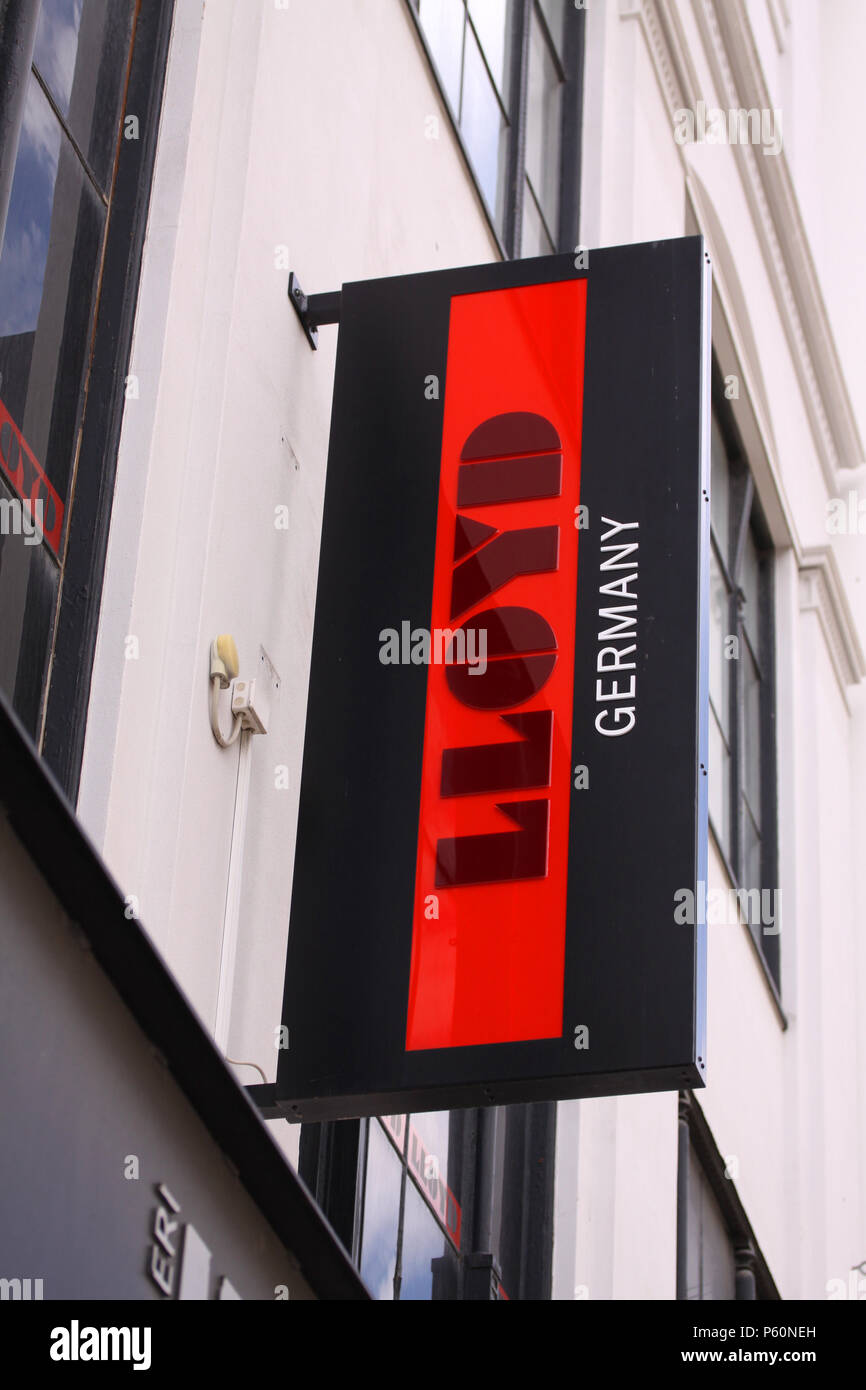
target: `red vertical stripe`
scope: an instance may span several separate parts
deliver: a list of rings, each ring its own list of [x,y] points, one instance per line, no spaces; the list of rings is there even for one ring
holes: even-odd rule
[[[540,1039],[562,1035],[562,1027],[577,558],[586,281],[581,280],[454,297],[451,307],[431,628],[472,627],[475,616],[508,609],[489,638],[488,676],[469,676],[432,663],[429,667],[416,873],[407,1050]],[[509,744],[508,725],[500,716],[550,711],[553,724],[549,785],[539,787],[537,770],[516,775],[514,790],[500,788],[520,753],[500,759],[502,769],[484,774],[497,790],[442,796],[444,751]],[[557,547],[549,539],[532,563],[546,568],[531,573],[522,559],[526,539],[491,543],[490,535],[557,527]],[[458,589],[460,600],[480,597],[451,619],[455,563],[473,543],[479,545]],[[476,862],[483,871],[516,875],[493,882],[468,882]],[[492,459],[524,457],[525,466],[490,468]],[[543,653],[516,634],[545,633]],[[456,884],[442,865],[467,865]],[[519,822],[534,839],[524,844],[514,830]],[[458,496],[461,509],[475,525],[458,524]],[[496,706],[509,692],[515,692],[518,703]],[[535,844],[546,823],[547,846]],[[512,742],[527,742],[517,727]],[[494,662],[511,663],[494,672]]]

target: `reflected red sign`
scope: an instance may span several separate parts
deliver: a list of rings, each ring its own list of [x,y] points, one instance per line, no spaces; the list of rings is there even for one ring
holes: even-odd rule
[[[585,279],[455,296],[451,304],[432,607],[430,630],[467,629],[467,640],[451,644],[453,664],[430,664],[428,674],[406,1047],[408,1051],[559,1037],[562,1031],[578,534],[586,298]]]
[[[456,1248],[460,1249],[462,1214],[460,1205],[441,1175],[441,1158],[428,1152],[417,1130],[404,1114],[379,1116],[381,1122],[402,1157],[405,1150],[407,1121],[409,1130],[406,1154],[408,1166],[416,1179],[420,1191],[434,1214]]]

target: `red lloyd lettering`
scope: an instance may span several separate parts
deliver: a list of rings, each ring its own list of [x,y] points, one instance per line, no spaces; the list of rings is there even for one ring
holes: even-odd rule
[[[428,669],[419,813],[406,1043],[408,1051],[561,1036],[565,933],[578,539],[572,523],[579,498],[586,281],[548,283],[452,297],[430,623],[486,632],[486,669],[472,674],[462,662]],[[438,900],[436,917],[425,916],[430,893]],[[504,410],[507,401],[520,402],[521,410]]]
[[[546,685],[557,659],[556,633],[544,617],[530,608],[509,606],[488,608],[463,623],[487,633],[487,665],[483,673],[460,664],[447,664],[445,675],[451,694],[469,708],[499,713],[499,722],[523,735],[523,742],[497,742],[442,750],[441,796],[445,797],[550,786],[553,716],[549,709],[513,717],[498,712],[526,702]],[[534,502],[559,497],[562,485],[562,457],[559,436],[550,422],[539,415],[507,413],[486,420],[471,433],[462,450],[458,478],[458,506],[467,509],[517,502]],[[450,613],[452,620],[511,583],[517,576],[553,573],[559,569],[560,526],[553,525],[507,530],[458,514],[456,518]],[[495,805],[520,828],[515,831],[441,838],[437,844],[435,886],[450,887],[541,877],[547,874],[550,800],[538,798]]]

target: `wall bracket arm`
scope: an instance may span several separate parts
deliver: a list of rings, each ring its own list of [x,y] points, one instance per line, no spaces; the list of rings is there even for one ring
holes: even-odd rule
[[[288,296],[299,318],[311,348],[316,351],[318,347],[318,329],[321,325],[339,323],[341,306],[341,291],[330,292],[307,296],[304,292],[295,273],[291,272],[289,277]]]

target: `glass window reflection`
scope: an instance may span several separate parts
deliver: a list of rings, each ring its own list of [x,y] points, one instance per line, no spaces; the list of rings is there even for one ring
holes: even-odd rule
[[[493,85],[490,80],[474,35],[469,31],[466,36],[461,122],[467,147],[484,196],[497,222],[501,222],[503,213],[502,196],[504,188],[507,149],[506,140],[506,126]]]
[[[62,137],[61,129],[36,81],[31,77],[26,95],[19,146],[0,262],[0,337],[5,338],[34,333],[41,301],[47,259],[51,219]]]
[[[523,220],[523,231],[521,253],[523,258],[552,254],[555,248],[537,206],[531,187],[527,181],[524,199]]]
[[[455,1298],[457,1283],[457,1261],[450,1244],[433,1218],[427,1206],[412,1184],[408,1183],[406,1189],[400,1295],[401,1300],[431,1300]]]
[[[10,187],[5,181],[0,236],[0,500],[25,499],[43,505],[42,537],[0,536],[0,686],[35,739],[41,728],[69,510],[72,467],[80,435],[93,332],[97,276],[103,253],[113,168],[121,137],[120,114],[129,69],[134,0],[33,0],[38,16],[32,63],[18,125],[7,133],[13,165]]]
[[[419,16],[433,56],[439,76],[454,112],[459,114],[462,71],[465,12],[463,0],[420,0]]]
[[[377,1122],[369,1124],[360,1271],[362,1276],[376,1299],[389,1301],[395,1297],[394,1283],[397,1259],[402,1174],[400,1162]]]
[[[731,482],[726,447],[715,413],[712,419],[711,442],[711,496],[712,530],[724,562],[729,566],[730,530],[730,506],[729,502]]]
[[[570,163],[577,165],[578,99],[566,102],[566,93],[573,92],[582,62],[582,13],[567,0],[411,0],[490,217],[503,241],[506,255],[538,256],[550,254],[577,239],[576,198],[562,205],[563,162],[567,148]]]
[[[468,0],[469,14],[492,77],[503,100],[507,104],[510,90],[509,75],[511,52],[511,40],[513,29],[513,0]]]
[[[526,148],[526,171],[550,236],[555,237],[558,225],[561,162],[562,84],[558,68],[539,20],[533,12],[530,37],[529,77]]]
[[[105,219],[104,209],[36,81],[30,79],[0,261],[0,398],[37,462],[61,498],[65,498],[71,468],[79,410],[79,394],[85,370],[96,277]]]
[[[451,1162],[452,1118],[448,1111],[419,1114],[383,1116],[368,1123],[367,1160],[361,1219],[360,1271],[377,1299],[452,1299],[457,1296],[459,1263],[457,1253],[461,1238],[461,1212],[457,1193],[459,1164]]]
[[[76,63],[83,4],[83,0],[42,0],[33,59],[62,113],[68,116]]]
[[[134,7],[132,0],[42,0],[34,53],[34,65],[102,190],[107,194],[117,141],[117,125],[125,77],[125,56],[128,50]]]
[[[719,722],[728,738],[730,734],[730,682],[732,673],[729,638],[736,637],[730,631],[730,611],[729,592],[714,550],[710,551],[710,630],[709,653],[710,697]]]
[[[560,59],[564,57],[566,15],[567,0],[537,0],[545,20],[549,33]]]

